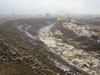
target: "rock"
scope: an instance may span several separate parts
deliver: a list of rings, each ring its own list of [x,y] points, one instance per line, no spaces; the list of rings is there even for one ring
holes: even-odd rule
[[[89,31],[86,25],[82,26],[80,26],[76,24],[70,23],[72,22],[69,23],[65,22],[64,24],[63,22],[63,27],[64,27],[75,32],[76,34],[82,36],[86,36],[91,37],[91,35],[94,35],[90,32],[92,31]],[[94,34],[96,34],[95,32]]]

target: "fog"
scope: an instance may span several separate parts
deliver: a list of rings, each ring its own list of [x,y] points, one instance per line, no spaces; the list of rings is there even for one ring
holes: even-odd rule
[[[56,15],[67,13],[76,14],[91,14],[100,15],[100,0],[0,0],[0,15],[4,15],[6,14],[8,15],[14,13],[20,15],[33,15],[42,14],[42,15],[46,13],[55,14],[53,15],[57,14]]]

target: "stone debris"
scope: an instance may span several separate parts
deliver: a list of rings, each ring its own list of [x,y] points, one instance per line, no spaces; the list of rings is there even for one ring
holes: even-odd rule
[[[82,49],[77,49],[73,46],[66,43],[64,43],[63,44],[62,39],[55,38],[54,36],[50,35],[48,35],[52,32],[50,31],[53,26],[53,24],[51,28],[51,25],[50,25],[48,26],[47,26],[42,29],[41,30],[39,34],[40,38],[40,40],[50,48],[51,52],[52,52],[58,55],[67,62],[72,65],[78,68],[79,69],[80,69],[86,72],[91,75],[100,75],[100,67],[98,70],[98,68],[100,65],[100,60],[94,57],[93,58],[93,54],[97,54],[97,55],[99,54],[94,52],[91,54],[87,52]],[[88,36],[90,37],[92,35],[90,31],[88,31],[88,27],[82,26],[77,26],[76,24],[68,23],[64,23],[63,26],[68,29],[72,30],[80,36]],[[56,34],[51,33],[54,35]],[[49,29],[47,30],[44,29]],[[59,32],[58,34],[60,34]]]
[[[70,21],[69,23],[65,22],[64,24],[63,22],[63,27],[64,27],[75,32],[77,35],[82,36],[86,36],[91,37],[91,35],[95,34],[93,35],[95,35],[97,34],[92,31],[89,31],[89,30],[88,26],[84,25],[80,26],[72,23]]]
[[[54,34],[57,35],[62,35],[64,34],[60,32],[62,31],[57,30],[56,29]]]

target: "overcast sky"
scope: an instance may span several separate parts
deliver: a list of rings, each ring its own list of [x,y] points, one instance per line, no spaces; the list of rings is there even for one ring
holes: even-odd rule
[[[52,14],[61,14],[65,13],[69,12],[68,13],[87,14],[99,14],[100,16],[100,0],[0,0],[0,14],[10,14],[14,13],[19,14],[32,14],[30,15],[37,14],[44,14],[48,12]]]

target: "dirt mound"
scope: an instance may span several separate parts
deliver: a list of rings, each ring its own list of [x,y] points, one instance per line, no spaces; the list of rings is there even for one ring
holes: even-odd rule
[[[3,39],[9,44],[4,44],[4,48],[2,45],[1,48],[1,58],[2,56],[4,57],[0,59],[2,60],[1,64],[8,62],[14,62],[12,61],[17,62],[24,63],[29,66],[34,70],[36,70],[36,73],[37,71],[39,75],[58,75],[56,74],[64,75],[65,73],[68,74],[72,75],[75,74],[79,74],[86,75],[88,74],[80,70],[75,67],[71,66],[66,62],[60,58],[60,57],[49,51],[50,49],[41,41],[40,41],[39,37],[38,40],[34,40],[33,38],[36,34],[38,38],[39,36],[38,31],[41,29],[39,28],[46,27],[51,21],[52,23],[52,19],[47,19],[49,20],[43,19],[39,19],[33,20],[35,19],[28,19],[30,20],[23,19],[25,20],[20,20],[10,21],[5,23],[1,25],[0,30],[1,34],[4,38]],[[77,36],[73,31],[72,35]],[[19,29],[18,31],[18,27],[20,27],[21,25],[21,30]],[[66,29],[64,32],[65,34],[64,35],[67,36],[66,34],[65,31],[66,33]],[[73,37],[69,35],[68,38]],[[63,32],[63,27],[62,26],[62,30]],[[45,28],[48,29],[44,31],[46,31],[49,29]],[[64,37],[64,38],[68,39],[65,37]],[[47,22],[50,21],[49,23]],[[69,34],[68,32],[67,34]],[[62,50],[61,48],[60,50]]]
[[[34,70],[24,63],[20,62],[6,62],[2,64],[0,64],[0,75],[36,75],[38,73],[34,71]]]
[[[49,70],[48,68],[43,65],[41,65],[35,60],[37,59],[35,59],[30,55],[26,53],[21,52],[23,51],[18,51],[18,50],[12,47],[11,47],[2,40],[0,40],[0,74],[3,75],[7,75],[5,74],[9,75],[13,74],[20,75],[35,75],[36,73],[36,75],[51,74],[51,75],[56,74],[50,71]]]
[[[87,50],[91,50],[89,51],[93,50],[91,51],[96,51],[100,52],[100,43],[95,43],[97,44],[90,45],[90,46],[85,49]]]
[[[100,59],[99,58],[99,53],[97,52],[100,50],[99,46],[100,48],[100,44],[98,44],[97,37],[93,37],[92,35],[94,34],[95,36],[95,33],[91,34],[93,33],[87,29],[88,28],[83,25],[79,26],[81,25],[77,25],[72,23],[66,23],[63,27],[63,23],[56,23],[54,27],[50,30],[52,30],[52,33],[54,33],[54,30],[58,30],[64,35],[53,35],[53,37],[55,37],[61,40],[62,40],[60,44],[62,43],[65,44],[69,45],[67,46],[69,47],[65,47],[65,45],[62,45],[62,48],[61,45],[59,45],[59,51],[63,51],[62,52],[61,56],[62,55],[67,57],[64,59],[71,63],[78,68],[83,70],[91,75],[97,75],[99,74],[99,70],[98,68],[100,64],[99,63]],[[71,45],[72,49],[67,48],[70,47]],[[57,50],[56,48],[53,49]],[[64,52],[65,55],[63,55]],[[70,57],[67,56],[70,55]],[[92,65],[90,64],[91,62],[92,64]],[[57,44],[58,46],[58,41]],[[94,68],[95,65],[95,70]],[[98,51],[96,51],[97,49]],[[74,62],[75,60],[75,64]]]
[[[23,19],[11,21],[6,22],[1,25],[0,26],[0,39],[2,39],[5,41],[2,41],[0,48],[0,54],[1,52],[0,59],[1,64],[5,63],[6,62],[11,62],[13,61],[18,62],[16,61],[24,63],[31,67],[32,69],[36,70],[37,73],[38,71],[38,75],[54,75],[58,73],[62,75],[65,73],[66,72],[64,72],[60,69],[53,63],[52,62],[48,57],[51,56],[49,57],[57,58],[53,56],[56,56],[54,55],[53,54],[48,52],[47,49],[48,49],[38,38],[35,40],[31,38],[28,36],[26,36],[26,33],[22,32],[17,29],[17,26],[19,26],[23,25],[23,29],[27,28],[26,27],[26,25],[32,27],[27,31],[33,36],[34,36],[38,34],[38,31],[40,28],[45,26],[48,25],[48,20],[50,24],[54,19],[50,18],[52,19],[47,19],[41,18],[43,19]],[[47,61],[44,61],[45,60]]]
[[[79,37],[72,39],[75,41],[81,42],[82,41],[89,40],[90,38],[86,36],[79,36]]]

